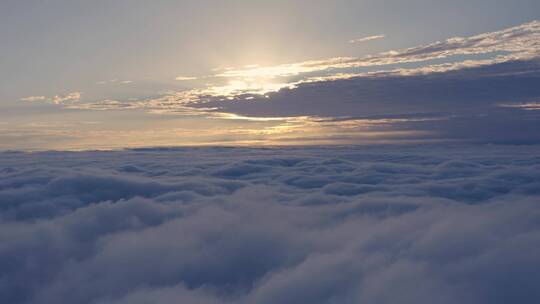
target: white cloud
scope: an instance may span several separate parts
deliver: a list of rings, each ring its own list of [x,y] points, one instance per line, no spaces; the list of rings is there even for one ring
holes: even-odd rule
[[[529,102],[525,103],[521,103],[503,104],[499,105],[502,107],[511,108],[515,108],[527,110],[540,110],[540,102]]]
[[[361,38],[352,39],[348,41],[348,42],[352,44],[366,42],[374,40],[382,39],[385,38],[385,35],[372,35],[374,36],[370,36]]]
[[[73,109],[97,110],[99,111],[110,110],[133,109],[142,107],[144,105],[138,105],[136,101],[132,101],[128,103],[121,102],[121,101],[107,99],[105,100],[101,100],[91,103],[73,104],[69,104],[65,105],[66,108]]]
[[[216,76],[229,78],[234,77],[285,77],[326,70],[368,67],[417,62],[423,62],[435,59],[441,59],[457,55],[466,55],[485,54],[497,52],[508,52],[512,54],[500,57],[509,59],[528,58],[540,55],[540,21],[534,21],[529,23],[499,31],[491,32],[469,37],[455,37],[443,41],[400,50],[394,50],[374,55],[356,58],[352,57],[339,57],[274,66],[237,69],[230,69],[216,75]]]
[[[47,99],[45,96],[28,96],[30,97],[26,97],[19,99],[22,101],[34,102],[37,101],[43,101]]]

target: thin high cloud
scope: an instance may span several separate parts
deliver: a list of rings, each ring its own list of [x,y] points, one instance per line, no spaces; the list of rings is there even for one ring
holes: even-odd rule
[[[501,104],[500,106],[502,107],[515,108],[529,110],[540,110],[540,102],[528,102],[526,103],[505,104]]]
[[[47,99],[47,97],[43,96],[27,96],[29,97],[24,97],[20,99],[21,101],[34,102],[39,101],[43,101]]]
[[[82,92],[70,92],[72,93],[65,94],[61,94],[55,95],[51,97],[41,96],[32,96],[24,97],[20,99],[21,101],[30,102],[46,102],[59,105],[64,105],[65,103],[76,102],[80,101],[82,96]]]
[[[112,78],[114,79],[107,80],[103,80],[96,83],[97,85],[101,85],[122,84],[130,84],[135,82],[131,80],[123,80],[116,78]]]
[[[529,23],[499,31],[491,32],[469,37],[454,37],[441,42],[435,42],[430,44],[404,49],[388,51],[379,54],[356,58],[352,57],[340,57],[267,67],[260,67],[244,69],[231,69],[216,75],[222,77],[251,77],[255,76],[270,77],[284,77],[327,70],[368,67],[429,61],[436,59],[442,59],[459,55],[471,55],[486,54],[498,52],[506,52],[513,53],[503,58],[528,58],[540,55],[540,21],[534,21]]]
[[[352,44],[366,42],[374,40],[377,40],[385,38],[385,35],[372,35],[374,36],[370,36],[359,38],[349,40],[348,43]]]
[[[210,82],[212,78],[228,81],[227,85],[216,85],[168,94],[158,99],[146,99],[146,105],[138,100],[136,104],[145,108],[153,108],[157,105],[163,104],[163,110],[176,108],[180,109],[191,103],[198,104],[219,99],[233,99],[245,94],[252,94],[259,95],[278,91],[284,88],[293,88],[303,83],[312,83],[368,76],[408,75],[438,73],[450,71],[491,65],[520,60],[535,60],[540,54],[540,21],[534,21],[522,25],[499,31],[482,34],[470,37],[456,37],[440,42],[358,58],[342,57],[265,67],[257,66],[246,67],[239,69],[229,68],[212,75],[204,77]],[[459,56],[487,55],[487,59],[478,59],[470,58],[439,64],[429,63],[434,60],[447,60]],[[372,70],[366,72],[342,71],[367,68]],[[412,68],[398,66],[413,63],[421,66]],[[179,80],[193,80],[188,76],[179,76]],[[129,101],[120,102],[131,104],[128,108],[135,106]]]

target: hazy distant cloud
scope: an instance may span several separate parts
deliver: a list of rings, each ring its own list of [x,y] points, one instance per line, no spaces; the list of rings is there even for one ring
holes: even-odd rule
[[[73,109],[97,110],[99,111],[110,110],[133,109],[139,108],[143,107],[135,101],[130,101],[129,103],[125,103],[117,100],[106,99],[90,103],[75,104],[71,104],[65,105],[66,108]]]
[[[83,92],[74,92],[64,95],[56,95],[51,98],[51,101],[55,104],[61,104],[65,102],[79,101],[81,99],[82,93]]]
[[[446,58],[457,55],[467,55],[484,54],[498,52],[508,52],[512,54],[498,56],[507,59],[529,58],[540,55],[540,21],[535,21],[500,31],[486,33],[469,37],[456,37],[440,42],[404,49],[390,51],[358,58],[352,57],[339,57],[266,67],[262,67],[238,69],[230,69],[216,75],[216,76],[228,78],[237,77],[283,77],[328,70],[369,67],[428,61],[429,60]]]
[[[27,97],[22,98],[19,100],[24,101],[32,102],[39,101],[43,101],[47,99],[45,96],[29,96]]]
[[[51,97],[41,96],[31,96],[19,99],[22,101],[34,102],[38,102],[38,101],[51,103],[56,104],[62,104],[66,102],[76,102],[80,101],[82,94],[82,92],[73,92],[68,94],[60,95],[56,95]]]
[[[97,82],[96,84],[100,85],[113,84],[129,84],[135,82],[131,80],[122,80],[116,79],[112,79],[110,80],[105,80]]]
[[[198,77],[186,76],[177,76],[175,79],[179,81],[183,81],[196,80],[197,78]]]
[[[465,140],[492,142],[540,142],[540,112],[528,110],[540,109],[536,100],[540,94],[540,59],[501,62],[496,64],[438,71],[434,68],[422,73],[423,69],[414,73],[407,71],[368,74],[348,78],[302,83],[291,89],[287,89],[250,99],[240,97],[232,100],[218,99],[191,106],[209,109],[214,112],[229,113],[250,117],[332,117],[336,118],[357,117],[383,120],[385,124],[366,128],[365,121],[342,120],[331,126],[327,123],[315,126],[321,128],[321,134],[334,133],[351,136],[350,140],[354,143],[355,137],[360,143],[362,136],[353,132],[368,134],[377,131],[394,131],[403,130],[432,132],[433,136],[420,135],[416,139],[429,138]],[[413,118],[418,115],[444,118],[436,121],[394,121],[387,118]],[[297,126],[301,129],[310,130],[314,122],[304,121]],[[474,129],[467,132],[463,127],[473,125]]]
[[[367,42],[368,41],[381,39],[385,38],[385,35],[372,35],[374,36],[370,36],[359,38],[349,40],[348,42],[352,44],[357,43]]]
[[[315,119],[354,117],[385,119],[388,123],[369,134],[402,135],[422,135],[438,128],[436,139],[476,140],[499,141],[539,142],[539,136],[534,134],[540,128],[528,122],[538,119],[531,110],[538,108],[535,103],[540,93],[540,21],[534,21],[514,27],[468,37],[456,37],[434,43],[357,58],[340,57],[272,66],[248,66],[238,69],[231,68],[221,69],[207,79],[216,81],[214,85],[181,91],[169,91],[160,96],[133,100],[107,100],[69,103],[68,108],[101,110],[112,109],[143,109],[153,113],[158,113],[239,119],[239,117],[264,118],[284,118],[280,128],[265,130],[282,134],[284,129],[297,135],[303,128],[315,132],[319,127],[322,135],[328,130],[346,134],[347,141],[365,137],[366,128],[358,121],[323,123]],[[386,120],[402,114],[405,118],[419,114],[451,118],[436,122],[399,122]],[[458,127],[465,123],[478,125],[477,132],[464,132]],[[197,78],[188,76],[178,76],[177,80],[193,80]],[[397,132],[397,127],[408,128],[406,134]],[[435,59],[445,59],[442,63],[428,62]],[[469,56],[483,54],[481,58]]]
[[[522,103],[502,104],[500,105],[501,107],[514,108],[529,110],[540,110],[540,102],[528,102],[526,103]]]

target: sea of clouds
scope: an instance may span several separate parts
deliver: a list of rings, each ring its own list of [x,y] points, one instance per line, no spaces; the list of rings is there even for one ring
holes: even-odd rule
[[[203,148],[147,149],[105,152],[0,152],[0,303],[26,303],[334,303],[539,303],[540,287],[540,146],[470,145],[422,145],[408,146],[277,148]]]

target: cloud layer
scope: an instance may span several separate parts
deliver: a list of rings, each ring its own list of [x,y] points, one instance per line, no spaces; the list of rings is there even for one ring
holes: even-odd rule
[[[216,148],[148,149],[113,152],[57,152],[25,153],[3,152],[0,157],[0,295],[7,303],[405,303],[535,303],[539,297],[540,229],[538,200],[540,196],[539,146],[434,146],[406,146],[267,149]]]
[[[382,39],[386,36],[384,35],[372,35],[374,36],[370,36],[359,38],[349,40],[349,43],[353,44],[356,43],[360,43],[375,40]]]

